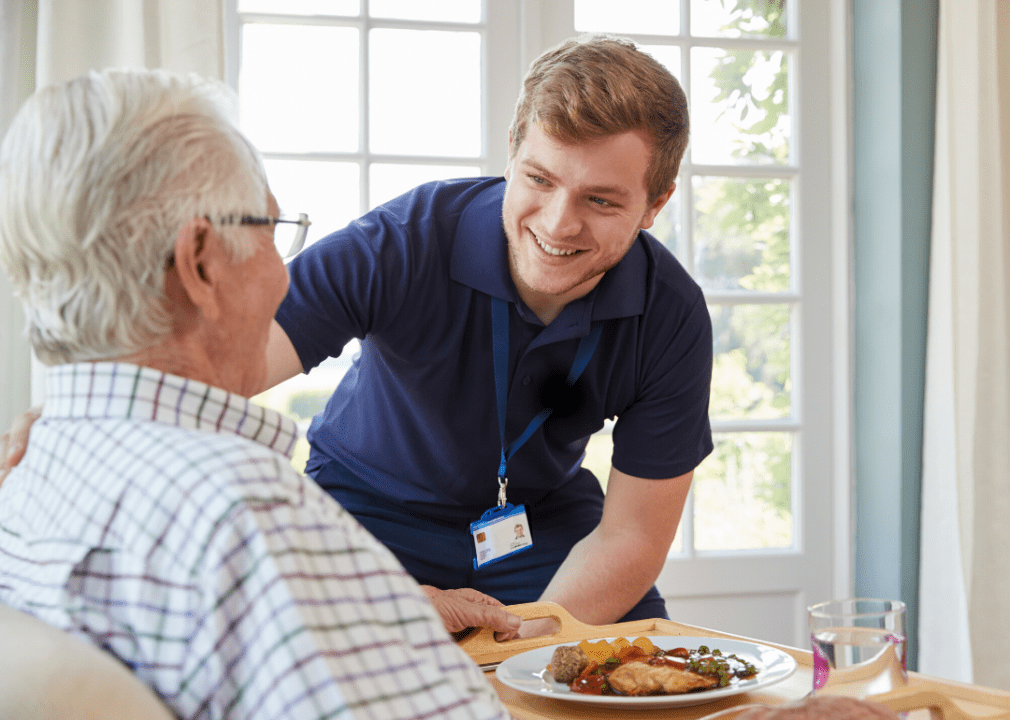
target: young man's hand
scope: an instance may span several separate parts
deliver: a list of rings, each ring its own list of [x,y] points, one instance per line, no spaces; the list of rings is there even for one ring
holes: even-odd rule
[[[429,585],[420,586],[440,616],[447,632],[454,633],[473,627],[488,627],[495,631],[497,639],[506,640],[516,636],[522,621],[518,616],[508,613],[501,602],[478,591],[469,588],[441,590]]]
[[[0,483],[4,480],[9,473],[22,459],[26,450],[31,427],[41,414],[42,407],[33,407],[15,419],[9,431],[0,436]]]

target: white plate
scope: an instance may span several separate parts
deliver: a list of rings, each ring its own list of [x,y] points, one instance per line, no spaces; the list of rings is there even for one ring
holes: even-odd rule
[[[546,669],[557,646],[578,644],[572,642],[535,649],[514,656],[502,662],[495,670],[496,678],[507,686],[525,693],[562,700],[616,708],[663,708],[699,705],[760,688],[782,681],[792,675],[797,666],[795,659],[778,649],[749,642],[718,638],[671,636],[648,636],[655,646],[667,650],[682,647],[695,650],[701,645],[720,650],[724,655],[733,654],[756,665],[759,671],[756,676],[745,680],[735,680],[727,687],[676,695],[631,697],[621,696],[599,696],[572,692],[567,685],[556,682]],[[639,636],[627,636],[628,641]],[[603,638],[612,641],[617,638]]]

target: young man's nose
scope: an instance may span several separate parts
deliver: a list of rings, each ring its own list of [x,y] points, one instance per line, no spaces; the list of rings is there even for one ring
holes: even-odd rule
[[[574,237],[578,234],[582,227],[582,223],[576,202],[576,199],[563,192],[556,192],[543,212],[544,228],[551,236],[544,241],[554,240],[559,241]]]

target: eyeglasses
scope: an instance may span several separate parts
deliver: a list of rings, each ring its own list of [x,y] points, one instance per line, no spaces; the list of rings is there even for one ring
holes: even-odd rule
[[[273,225],[274,243],[281,257],[287,259],[296,256],[303,248],[311,221],[305,213],[300,213],[297,219],[283,217],[266,217],[229,215],[217,218],[216,222],[220,224],[233,224],[251,226]]]

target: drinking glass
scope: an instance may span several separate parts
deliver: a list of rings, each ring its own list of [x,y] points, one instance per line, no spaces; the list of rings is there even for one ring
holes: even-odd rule
[[[905,605],[902,601],[859,598],[819,603],[808,608],[814,664],[813,694],[832,694],[863,698],[905,686],[908,682],[906,659]]]

